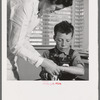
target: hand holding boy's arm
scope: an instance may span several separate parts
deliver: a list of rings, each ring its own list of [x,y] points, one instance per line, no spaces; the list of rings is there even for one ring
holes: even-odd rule
[[[79,64],[77,64],[77,66],[64,67],[63,66],[61,67],[58,68],[62,71],[65,72],[72,74],[79,75],[84,75],[84,69],[83,65]]]
[[[48,59],[44,58],[44,60],[42,64],[41,65],[44,69],[45,67],[45,70],[53,76],[54,75],[59,75],[60,70],[58,66],[52,61]]]

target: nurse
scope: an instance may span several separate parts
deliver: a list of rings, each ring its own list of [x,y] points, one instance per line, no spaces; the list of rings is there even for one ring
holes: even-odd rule
[[[40,21],[41,16],[42,18],[43,13],[48,13],[48,14],[53,12],[57,10],[64,9],[62,8],[68,7],[72,5],[72,0],[37,0],[8,0],[7,3],[7,79],[10,80],[17,80],[21,79],[19,78],[17,61],[17,57],[20,57],[32,64],[32,65],[37,67],[37,68],[42,66],[43,67],[44,67],[46,71],[52,75],[58,75],[60,70],[59,69],[56,64],[52,61],[48,59],[42,57],[35,49],[30,43],[29,41],[30,35],[32,31],[38,25]]]

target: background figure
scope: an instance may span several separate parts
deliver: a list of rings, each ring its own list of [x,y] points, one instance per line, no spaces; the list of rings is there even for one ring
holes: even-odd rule
[[[49,75],[43,67],[42,70],[40,74],[40,77],[44,80],[71,80],[77,78],[78,75],[84,75],[84,65],[80,57],[79,53],[71,48],[71,44],[73,36],[74,31],[74,27],[69,23],[67,21],[63,21],[61,22],[56,25],[55,24],[54,31],[54,39],[56,43],[56,44],[55,48],[48,50],[43,53],[43,57],[53,60],[58,66],[60,69],[60,74],[56,76],[55,74],[53,78],[50,74]]]
[[[18,73],[17,62],[16,64],[17,58],[18,56],[22,58],[26,61],[30,62],[31,64],[36,66],[37,67],[41,66],[45,68],[46,71],[52,75],[55,74],[59,74],[59,70],[60,71],[56,64],[52,61],[48,59],[42,57],[34,48],[30,43],[29,40],[31,34],[30,34],[35,27],[39,24],[39,20],[43,13],[51,13],[57,10],[63,9],[65,7],[71,6],[72,4],[72,0],[39,0],[41,1],[35,0],[8,0],[7,5],[7,79],[10,80],[18,80],[20,79]]]

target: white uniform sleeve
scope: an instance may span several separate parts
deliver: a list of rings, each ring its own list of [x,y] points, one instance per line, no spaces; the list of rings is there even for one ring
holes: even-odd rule
[[[12,1],[11,8],[11,13],[9,21],[10,22],[8,35],[9,37],[9,45],[10,49],[12,52],[14,54],[23,58],[24,58],[24,60],[28,61],[32,64],[33,64],[37,67],[41,65],[44,59],[34,48],[30,43],[29,41],[29,37],[28,35],[32,30],[33,29],[36,27],[39,21],[37,17],[37,16],[34,15],[34,10],[33,8],[34,4],[32,3],[25,3],[21,2],[17,4]]]

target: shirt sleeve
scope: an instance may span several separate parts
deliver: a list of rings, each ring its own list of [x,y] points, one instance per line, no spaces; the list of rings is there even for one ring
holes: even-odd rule
[[[9,22],[10,23],[8,27],[9,27],[8,30],[9,47],[12,53],[23,58],[25,60],[31,63],[32,64],[33,64],[37,67],[41,65],[44,59],[43,58],[34,48],[31,44],[30,45],[28,33],[32,31],[32,29],[34,29],[37,25],[39,21],[35,15],[32,13],[34,13],[33,10],[34,12],[33,8],[33,4],[31,3],[25,3],[21,2],[17,4],[15,3],[17,2],[12,1],[11,4],[11,13],[10,17]]]
[[[77,64],[80,64],[84,66],[84,64],[81,58],[79,53],[76,51],[74,51],[73,56],[72,60],[73,59],[72,65],[75,66],[77,66]]]

